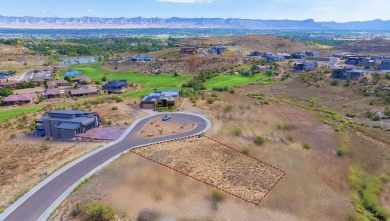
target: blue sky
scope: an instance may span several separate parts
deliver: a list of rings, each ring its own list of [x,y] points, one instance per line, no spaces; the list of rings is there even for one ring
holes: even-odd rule
[[[81,17],[85,16],[100,17],[160,17],[164,18],[177,17],[236,18],[259,19],[287,19],[296,20],[313,19],[317,21],[336,21],[340,22],[353,21],[363,21],[377,19],[390,20],[390,0],[0,0],[0,15],[9,16],[68,17]]]

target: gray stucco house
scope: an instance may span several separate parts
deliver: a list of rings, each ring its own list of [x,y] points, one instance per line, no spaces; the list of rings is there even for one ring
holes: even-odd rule
[[[62,139],[70,139],[75,138],[77,134],[84,133],[89,130],[93,128],[99,127],[100,123],[100,119],[99,115],[94,112],[87,111],[69,110],[59,110],[50,112],[45,116],[35,121],[36,129],[36,136],[51,136],[56,137]]]

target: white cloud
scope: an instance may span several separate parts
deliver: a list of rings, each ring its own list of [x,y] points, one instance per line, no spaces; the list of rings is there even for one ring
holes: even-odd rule
[[[158,0],[156,1],[162,2],[177,3],[188,3],[193,4],[206,3],[210,3],[214,1],[215,0]]]
[[[85,11],[89,13],[94,13],[95,11],[95,9],[89,9]]]

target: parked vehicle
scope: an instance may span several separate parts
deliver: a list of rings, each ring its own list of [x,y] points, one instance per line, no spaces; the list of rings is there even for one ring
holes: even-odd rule
[[[169,120],[170,118],[171,120],[171,115],[167,115],[163,116],[162,120],[165,121]]]

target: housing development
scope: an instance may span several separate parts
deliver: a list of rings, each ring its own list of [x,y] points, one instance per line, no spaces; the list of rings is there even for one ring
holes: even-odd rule
[[[43,0],[39,2],[24,2],[22,11],[10,2],[2,4],[0,15],[0,150],[0,221],[73,220],[118,221],[122,220],[157,221],[212,220],[218,221],[303,220],[389,221],[390,216],[390,35],[387,9],[390,5],[385,1],[339,2],[331,7],[327,1],[277,1],[259,2],[247,0],[238,1],[140,1],[129,4],[119,1],[86,3]],[[141,16],[132,18],[125,17],[136,14]],[[364,4],[364,16],[360,13]]]

